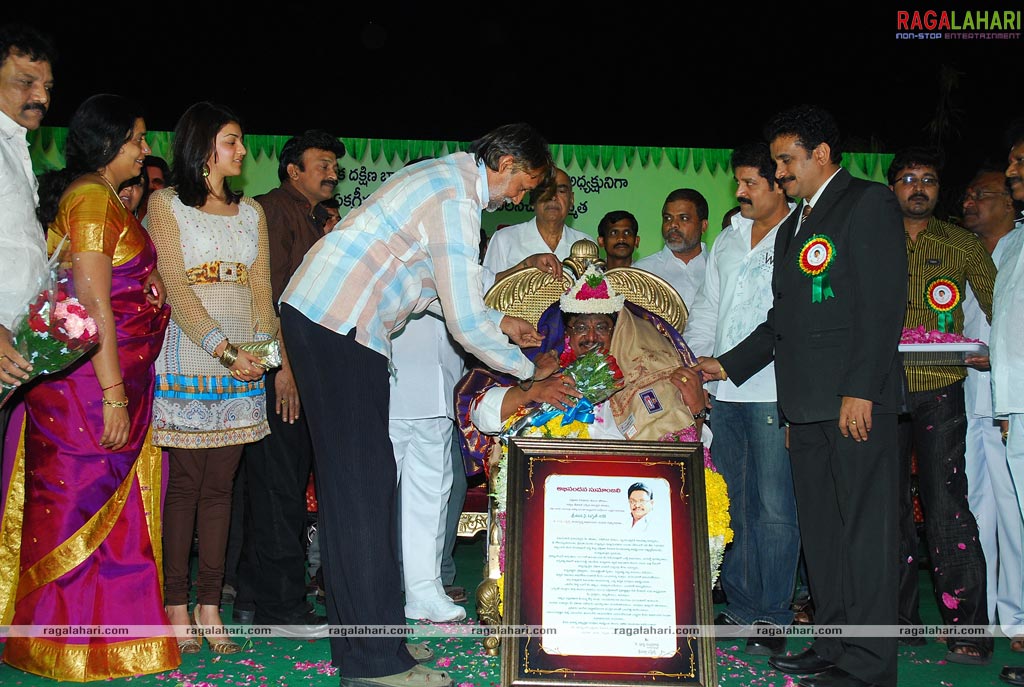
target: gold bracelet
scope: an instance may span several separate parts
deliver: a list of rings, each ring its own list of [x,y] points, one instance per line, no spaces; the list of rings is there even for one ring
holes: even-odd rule
[[[228,342],[224,350],[219,357],[219,361],[222,366],[228,369],[230,369],[237,359],[239,351],[238,348]]]
[[[723,366],[720,365],[720,369],[721,381],[725,381],[729,378]]]
[[[112,401],[105,398],[102,400],[102,404],[107,407],[118,408],[126,408],[129,404],[127,399],[120,401]]]
[[[1008,440],[1009,430],[1004,430],[1001,435],[1003,445],[1007,444]]]

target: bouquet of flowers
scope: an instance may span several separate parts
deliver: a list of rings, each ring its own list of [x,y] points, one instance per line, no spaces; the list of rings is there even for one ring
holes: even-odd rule
[[[40,375],[58,372],[66,368],[99,343],[97,325],[73,294],[71,283],[66,271],[51,269],[47,284],[28,306],[26,310],[13,325],[12,334],[14,348],[34,367],[30,373],[30,381]],[[4,405],[16,387],[0,383],[0,406]]]
[[[501,440],[516,435],[530,427],[543,427],[561,414],[561,425],[569,425],[575,422],[590,423],[594,421],[593,407],[606,400],[624,386],[624,376],[614,357],[602,349],[593,349],[578,356],[567,346],[560,360],[563,367],[562,374],[571,378],[583,396],[576,405],[565,412],[547,403],[527,411],[518,416],[514,422],[506,425],[506,429],[500,436]]]
[[[715,584],[720,572],[726,545],[733,541],[734,533],[730,526],[731,522],[729,509],[730,505],[726,482],[713,463],[709,449],[704,446],[704,468],[711,576],[711,585]],[[695,425],[682,430],[665,434],[658,441],[679,442],[695,442],[700,440]]]

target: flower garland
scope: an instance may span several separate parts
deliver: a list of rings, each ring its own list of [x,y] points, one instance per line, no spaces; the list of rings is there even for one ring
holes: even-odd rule
[[[711,574],[711,582],[712,586],[717,582],[724,556],[724,551],[727,544],[733,541],[734,533],[731,528],[730,503],[726,482],[714,464],[708,446],[703,446],[704,464],[705,490]],[[700,439],[695,425],[678,431],[669,433],[661,437],[658,441],[679,442],[694,442]]]
[[[506,549],[507,485],[507,471],[508,449],[507,442],[502,442],[501,456],[495,468],[491,472],[490,482],[493,490],[490,495],[495,501],[496,518],[501,534],[501,540],[499,552],[499,565],[500,575],[497,581],[498,591],[498,614],[503,617],[504,599],[504,578]],[[577,420],[565,425],[562,424],[562,415],[556,415],[540,426],[526,428],[521,435],[550,438],[589,438],[589,428],[587,424]],[[529,412],[528,408],[521,408],[506,420],[504,427],[508,429]]]

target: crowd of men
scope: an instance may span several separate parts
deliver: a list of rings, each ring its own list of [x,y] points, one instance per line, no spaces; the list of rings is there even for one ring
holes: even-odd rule
[[[935,216],[945,162],[935,150],[910,148],[896,152],[885,184],[854,178],[842,165],[840,133],[831,114],[813,105],[780,111],[765,127],[764,140],[738,146],[731,157],[738,208],[709,249],[703,240],[709,222],[709,203],[697,189],[669,192],[662,207],[662,249],[634,262],[642,231],[630,209],[611,211],[593,228],[566,224],[574,200],[570,176],[556,167],[543,137],[526,123],[502,126],[475,140],[469,151],[411,164],[388,179],[362,206],[328,224],[342,146],[334,136],[314,130],[288,140],[280,154],[280,186],[258,198],[267,215],[274,295],[290,364],[267,377],[272,435],[247,448],[244,471],[246,503],[236,612],[242,620],[323,630],[327,624],[393,625],[410,618],[446,622],[466,617],[444,568],[465,481],[453,437],[452,392],[471,353],[474,361],[534,386],[555,372],[558,360],[523,355],[542,340],[531,323],[486,308],[482,296],[494,281],[527,266],[558,274],[574,242],[595,232],[609,269],[634,266],[667,280],[691,311],[684,335],[709,394],[713,452],[729,488],[735,541],[726,553],[722,576],[725,606],[714,622],[720,626],[789,625],[799,558],[803,551],[817,624],[880,626],[919,625],[919,552],[926,550],[939,612],[949,629],[947,661],[983,665],[990,661],[993,639],[961,636],[955,627],[998,624],[1015,651],[1024,651],[1024,518],[1024,405],[1021,394],[1024,329],[1024,232],[1018,230],[1024,195],[1024,129],[1008,132],[1008,165],[978,168],[963,194],[960,224]],[[36,186],[25,136],[44,121],[54,79],[50,58],[19,46],[16,28],[4,29],[0,74],[0,382],[20,385],[30,366],[12,343],[11,330],[26,295],[26,267],[47,260],[35,218]],[[790,655],[783,637],[749,637],[745,649],[808,685],[896,685],[896,637],[818,637],[810,649]],[[343,685],[446,686],[447,674],[424,667],[402,638],[331,638]],[[904,330],[918,327],[988,341],[990,354],[951,365],[918,365],[897,351]],[[316,476],[326,617],[306,602],[305,494],[311,468]],[[519,201],[529,192],[535,218],[497,231],[480,254],[481,212]],[[168,185],[174,174],[161,159],[145,159],[149,191]],[[920,542],[911,494],[915,483],[924,513],[925,549]],[[1000,678],[1024,686],[1024,668],[1007,667]]]

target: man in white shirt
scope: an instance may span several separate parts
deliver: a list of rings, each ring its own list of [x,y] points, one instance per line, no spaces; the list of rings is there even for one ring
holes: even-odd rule
[[[399,511],[401,556],[404,584],[406,617],[441,622],[464,620],[467,611],[446,595],[441,577],[441,564],[445,541],[448,503],[453,483],[453,473],[454,387],[465,371],[463,359],[452,343],[443,320],[429,313],[424,313],[406,324],[392,339],[394,374],[391,378],[391,396],[389,410],[389,433],[394,449],[399,485]]]
[[[634,252],[639,247],[640,241],[638,223],[634,215],[626,210],[614,210],[606,214],[598,224],[598,245],[605,251],[606,257],[605,264],[607,269],[632,266]]]
[[[991,377],[994,417],[1003,422],[1003,440],[1006,444],[1006,458],[1016,491],[1019,508],[1024,512],[1024,404],[1024,395],[1020,391],[1024,382],[1024,356],[1021,352],[1021,343],[1024,339],[1024,233],[1018,228],[999,242],[1004,254],[996,262],[998,272],[994,289],[992,326],[989,344],[991,363]],[[1017,201],[1024,201],[1024,123],[1018,122],[1006,136],[1009,146],[1008,165],[1005,172],[1012,197]],[[999,675],[1003,681],[1013,685],[1024,685],[1024,666],[1006,666]]]
[[[645,270],[665,279],[675,288],[688,308],[692,305],[696,293],[703,283],[706,266],[706,246],[701,240],[708,227],[709,210],[707,201],[703,195],[694,189],[685,188],[672,191],[666,198],[662,211],[662,233],[665,244],[663,250],[634,262],[633,267]]]
[[[968,366],[964,388],[967,423],[965,461],[969,507],[977,522],[980,540],[986,564],[987,613],[991,622],[998,620],[1004,634],[1011,638],[1011,648],[1018,651],[1024,650],[1024,579],[1022,575],[1022,553],[1024,549],[1024,525],[1006,459],[999,423],[993,419],[990,373]],[[977,235],[996,263],[1001,259],[1007,242],[1002,240],[1014,230],[1014,202],[1007,189],[1005,174],[997,169],[981,169],[967,186],[962,202],[962,225]],[[987,342],[991,337],[991,328],[969,284],[963,302],[964,319],[963,334],[969,338]]]
[[[44,233],[36,216],[38,200],[37,186],[26,139],[27,130],[37,130],[46,114],[53,82],[52,64],[56,54],[48,39],[30,27],[14,24],[0,27],[0,383],[19,386],[28,376],[31,366],[13,347],[11,331],[17,318],[32,297],[37,294],[47,270],[47,257]],[[0,458],[5,433],[12,402],[8,401],[0,412]]]
[[[791,602],[800,545],[795,498],[784,427],[778,411],[774,363],[769,363],[740,387],[728,380],[708,383],[712,399],[711,425],[715,435],[715,462],[729,488],[734,541],[724,556],[721,581],[729,603],[716,620],[717,624],[786,626],[792,622]],[[704,283],[694,302],[684,334],[696,356],[720,355],[741,341],[763,321],[772,304],[772,281],[776,233],[793,208],[775,177],[775,165],[766,142],[737,147],[731,159],[740,211],[715,241],[708,257]],[[785,635],[774,637],[750,637],[746,644],[747,654],[772,655],[785,651]]]
[[[527,222],[506,227],[495,232],[488,243],[483,263],[486,272],[494,275],[494,282],[510,273],[527,266],[540,266],[527,261],[531,256],[542,254],[554,254],[559,262],[569,256],[573,243],[581,239],[591,239],[588,235],[565,224],[565,220],[574,206],[574,196],[570,178],[564,170],[556,169],[551,183],[540,186],[531,192],[530,201],[535,210],[535,217]],[[491,285],[485,283],[485,290]]]

